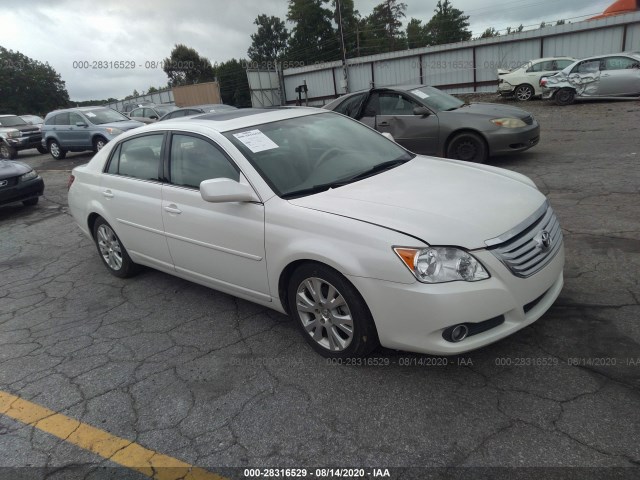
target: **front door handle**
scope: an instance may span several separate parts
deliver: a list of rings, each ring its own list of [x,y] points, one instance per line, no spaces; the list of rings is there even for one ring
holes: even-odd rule
[[[164,207],[164,210],[170,213],[177,214],[183,213],[182,212],[175,204],[171,204],[169,205]]]
[[[378,126],[388,126],[390,125],[389,122],[383,121],[385,122],[382,122],[378,123]]]
[[[103,193],[103,196],[106,198],[112,198],[114,197],[113,193],[109,190],[105,190]]]

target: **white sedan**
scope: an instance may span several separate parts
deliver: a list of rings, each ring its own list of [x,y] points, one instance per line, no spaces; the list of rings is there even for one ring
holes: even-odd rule
[[[412,154],[374,130],[337,113],[308,108],[248,109],[161,122],[126,132],[100,150],[88,164],[74,168],[70,179],[69,208],[82,231],[95,242],[101,259],[111,274],[128,278],[141,264],[292,315],[310,346],[326,357],[366,356],[380,344],[388,348],[436,354],[457,354],[490,344],[534,322],[550,308],[562,289],[564,256],[561,228],[546,198],[526,176],[498,168]]]

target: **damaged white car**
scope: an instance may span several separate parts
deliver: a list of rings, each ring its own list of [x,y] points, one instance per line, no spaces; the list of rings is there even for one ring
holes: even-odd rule
[[[625,52],[615,54],[595,56],[577,61],[555,75],[541,78],[540,82],[543,92],[542,99],[553,99],[557,105],[568,105],[574,103],[575,99],[640,97],[640,52]]]

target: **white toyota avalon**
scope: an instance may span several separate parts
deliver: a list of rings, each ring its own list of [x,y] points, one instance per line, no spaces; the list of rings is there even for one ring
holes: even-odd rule
[[[534,322],[550,308],[563,287],[564,250],[560,226],[548,202],[528,177],[498,168],[412,154],[377,132],[340,114],[307,107],[260,110],[247,109],[161,122],[124,133],[101,149],[88,164],[74,168],[70,178],[69,207],[79,227],[92,239],[106,268],[117,277],[129,277],[144,265],[292,315],[306,340],[317,352],[328,357],[364,356],[378,346],[434,354],[457,354],[490,344]]]

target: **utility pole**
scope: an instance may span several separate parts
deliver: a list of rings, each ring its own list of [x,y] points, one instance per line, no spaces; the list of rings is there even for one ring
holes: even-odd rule
[[[343,68],[343,84],[345,91],[345,93],[349,93],[348,82],[348,75],[346,55],[346,50],[344,40],[344,36],[342,19],[341,8],[341,4],[340,0],[336,0],[338,10],[339,28],[341,43],[342,56]]]

